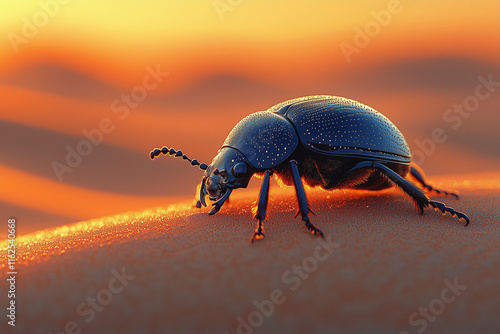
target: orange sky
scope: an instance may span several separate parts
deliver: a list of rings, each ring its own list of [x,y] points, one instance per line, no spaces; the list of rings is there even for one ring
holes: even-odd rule
[[[500,44],[491,42],[498,39],[500,3],[496,1],[400,1],[397,12],[384,19],[389,22],[363,51],[363,56],[353,55],[354,64],[347,64],[340,49],[341,43],[354,44],[356,26],[362,29],[374,22],[374,13],[388,13],[388,1],[245,1],[222,14],[224,20],[220,19],[214,5],[217,1],[116,1],[101,2],[93,1],[61,4],[47,20],[27,42],[17,45],[18,53],[14,52],[9,34],[22,35],[26,20],[33,23],[44,13],[38,1],[28,1],[0,4],[0,29],[8,38],[0,40],[0,48],[6,51],[0,54],[0,70],[10,72],[30,62],[50,61],[81,68],[95,76],[119,86],[134,83],[142,74],[142,68],[148,64],[159,64],[178,74],[175,84],[163,89],[174,89],[208,74],[230,72],[284,84],[298,74],[314,78],[323,66],[328,66],[340,71],[351,66],[359,66],[404,57],[418,57],[441,54],[457,54],[497,63]]]

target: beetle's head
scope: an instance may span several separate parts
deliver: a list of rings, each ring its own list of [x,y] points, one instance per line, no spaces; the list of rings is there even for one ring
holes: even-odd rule
[[[254,172],[254,170],[247,161],[246,157],[237,150],[230,147],[224,147],[220,149],[210,165],[200,163],[195,159],[191,159],[185,155],[182,151],[164,146],[162,149],[156,148],[150,152],[150,158],[153,159],[161,154],[179,157],[190,162],[192,166],[196,166],[205,171],[202,181],[199,194],[199,202],[206,207],[205,197],[208,193],[210,200],[214,201],[212,210],[208,214],[214,214],[218,212],[231,193],[233,189],[247,187],[249,181]]]
[[[210,214],[216,213],[227,199],[231,193],[233,189],[247,187],[249,181],[254,172],[251,166],[246,162],[246,158],[236,149],[228,147],[223,147],[214,158],[211,163],[205,171],[202,181],[202,185],[200,191],[200,202],[205,205],[204,197],[208,193],[210,201],[214,201],[213,208]]]

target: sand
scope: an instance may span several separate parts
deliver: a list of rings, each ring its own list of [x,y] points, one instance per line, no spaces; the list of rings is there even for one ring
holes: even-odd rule
[[[467,227],[454,217],[427,209],[424,216],[418,215],[409,200],[397,190],[378,192],[325,192],[311,189],[307,191],[314,215],[311,221],[325,233],[325,240],[308,234],[299,218],[293,219],[297,207],[292,188],[271,190],[268,220],[265,224],[266,238],[250,246],[249,240],[255,226],[250,210],[257,194],[255,190],[234,192],[230,205],[214,216],[207,216],[208,209],[200,211],[186,202],[140,212],[133,212],[78,223],[18,237],[17,326],[12,328],[2,319],[1,332],[32,333],[125,333],[466,333],[497,333],[500,326],[500,228],[500,172],[441,176],[430,179],[432,185],[459,190],[461,200],[441,197],[437,199],[469,215],[471,222]],[[4,259],[6,243],[1,242],[1,254]],[[0,280],[5,288],[5,266]]]

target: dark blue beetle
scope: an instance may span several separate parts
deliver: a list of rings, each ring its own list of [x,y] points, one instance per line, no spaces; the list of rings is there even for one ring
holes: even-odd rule
[[[206,206],[205,194],[213,201],[210,215],[217,213],[234,189],[247,187],[250,179],[255,173],[264,175],[254,219],[259,220],[251,241],[264,237],[262,223],[266,216],[270,176],[275,173],[286,185],[294,185],[298,201],[298,211],[308,230],[313,234],[323,236],[322,232],[309,221],[310,210],[302,182],[312,187],[319,186],[325,189],[345,188],[371,190],[385,189],[396,185],[412,198],[419,213],[423,214],[423,209],[430,206],[463,219],[469,224],[468,216],[451,208],[440,202],[430,200],[423,191],[404,177],[410,175],[427,190],[458,198],[456,194],[436,189],[427,184],[416,166],[411,161],[410,150],[402,134],[390,120],[372,108],[350,99],[332,96],[310,96],[286,101],[276,105],[267,110],[254,113],[244,118],[233,128],[210,165],[202,164],[171,148],[154,149],[150,154],[151,160],[162,153],[182,157],[205,171],[200,188],[198,207]]]

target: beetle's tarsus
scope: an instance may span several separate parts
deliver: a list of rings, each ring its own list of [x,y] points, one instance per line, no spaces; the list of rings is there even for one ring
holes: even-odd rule
[[[266,170],[261,187],[255,213],[254,218],[258,220],[256,229],[254,233],[251,238],[251,244],[256,240],[264,238],[265,236],[263,233],[263,222],[266,218],[267,209],[269,192],[270,178],[272,174],[272,170]]]
[[[305,225],[309,232],[310,230],[311,234],[321,236],[323,239],[324,237],[324,235],[322,231],[314,226],[309,220],[308,218],[306,221],[305,219]]]
[[[262,222],[260,219],[257,224],[257,227],[251,238],[250,243],[253,244],[255,240],[259,240],[264,238],[265,236],[265,234],[263,232],[263,227]]]
[[[443,195],[454,198],[455,199],[459,199],[459,195],[455,193],[451,192],[449,192],[435,188],[429,185],[425,185],[424,188],[430,192],[433,193],[437,194],[439,197],[439,195]]]
[[[444,195],[449,197],[453,197],[455,199],[459,199],[459,198],[458,194],[435,188],[430,185],[426,182],[424,177],[420,171],[414,166],[410,166],[410,174],[423,188],[432,193],[436,193],[438,195]]]
[[[470,222],[470,221],[467,215],[461,212],[457,211],[452,208],[445,205],[444,203],[436,201],[429,201],[429,205],[430,205],[434,208],[440,210],[444,215],[447,212],[456,217],[460,219],[464,219],[466,222],[465,226],[467,226]]]
[[[451,197],[455,199],[459,199],[459,195],[455,193],[442,190],[435,188],[427,184],[423,184],[423,187],[429,192],[437,194],[439,196],[446,196]]]

